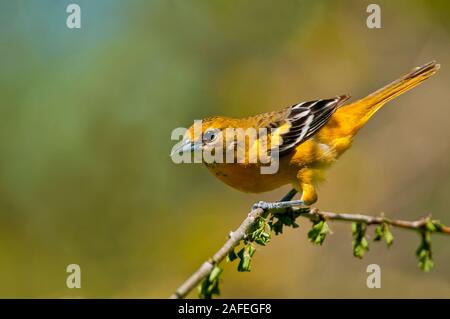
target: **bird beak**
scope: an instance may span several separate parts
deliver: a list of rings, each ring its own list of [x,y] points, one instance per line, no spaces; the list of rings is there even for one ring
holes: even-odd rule
[[[194,143],[192,142],[188,139],[185,140],[179,143],[179,145],[175,146],[170,155],[171,157],[176,154],[182,155],[183,154],[186,152],[188,152],[189,153],[198,151],[202,149],[202,147],[200,143]]]

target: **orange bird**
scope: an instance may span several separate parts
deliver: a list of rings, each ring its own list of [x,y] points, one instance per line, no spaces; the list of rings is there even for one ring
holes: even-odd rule
[[[259,202],[254,206],[267,209],[313,204],[318,198],[316,190],[318,183],[324,180],[325,170],[349,148],[355,135],[377,111],[389,101],[409,90],[436,73],[440,66],[433,61],[413,70],[409,73],[369,95],[353,103],[345,104],[350,95],[343,95],[333,98],[302,102],[278,111],[264,113],[245,118],[211,117],[202,120],[200,136],[196,136],[193,125],[186,133],[183,140],[171,153],[210,151],[214,148],[230,149],[237,144],[231,139],[218,138],[226,133],[226,129],[266,128],[271,131],[267,138],[271,151],[276,147],[279,160],[278,171],[273,174],[262,174],[260,169],[262,164],[250,160],[249,152],[262,143],[259,137],[251,143],[244,146],[244,160],[232,163],[205,163],[210,171],[218,178],[232,187],[245,192],[256,193],[269,191],[291,183],[294,188],[278,203]],[[301,193],[301,200],[291,200],[297,192]]]

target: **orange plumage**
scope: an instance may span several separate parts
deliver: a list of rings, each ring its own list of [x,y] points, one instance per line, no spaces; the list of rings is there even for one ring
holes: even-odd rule
[[[207,164],[208,169],[218,178],[227,184],[241,191],[255,193],[268,191],[287,184],[292,184],[295,189],[301,193],[301,200],[308,206],[317,200],[316,184],[323,180],[325,170],[350,147],[354,136],[385,103],[414,87],[431,76],[439,69],[439,65],[434,62],[430,62],[393,82],[364,98],[353,103],[342,105],[350,96],[344,95],[331,99],[305,102],[297,104],[279,111],[264,113],[254,116],[240,119],[223,117],[213,117],[204,119],[201,130],[203,134],[211,135],[212,129],[216,132],[224,132],[226,128],[271,128],[271,133],[268,142],[279,147],[279,170],[274,174],[260,174],[261,163],[250,163],[247,156],[245,161],[241,163],[215,163]],[[186,136],[186,140],[192,144],[201,144],[201,150],[224,142],[205,141],[204,136],[202,140],[195,140],[192,126]],[[248,152],[255,145],[247,145],[244,152]],[[223,144],[224,148],[230,147]]]

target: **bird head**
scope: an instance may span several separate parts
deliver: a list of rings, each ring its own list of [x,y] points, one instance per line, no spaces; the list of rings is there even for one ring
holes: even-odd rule
[[[213,152],[219,149],[227,149],[226,140],[224,137],[226,128],[233,127],[233,120],[229,118],[219,117],[209,117],[200,121],[196,121],[186,132],[182,140],[175,149],[173,149],[171,156],[176,153],[181,154],[188,152],[192,153],[195,152],[208,151]]]

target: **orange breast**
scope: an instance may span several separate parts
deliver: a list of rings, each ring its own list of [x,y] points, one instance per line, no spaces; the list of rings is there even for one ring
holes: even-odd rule
[[[226,184],[241,191],[249,193],[259,193],[269,191],[280,187],[287,184],[295,182],[295,170],[291,171],[288,165],[280,165],[279,170],[274,174],[261,174],[260,170],[261,166],[260,164],[240,164],[236,163],[232,164],[211,164],[207,165],[209,171]]]

